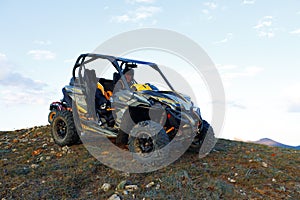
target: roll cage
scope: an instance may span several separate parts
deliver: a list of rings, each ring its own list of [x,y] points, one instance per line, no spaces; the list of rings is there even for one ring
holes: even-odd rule
[[[123,65],[129,63],[147,65],[154,69],[155,70],[159,73],[170,88],[173,92],[175,90],[162,72],[157,65],[157,64],[150,62],[143,61],[130,59],[118,57],[111,56],[109,55],[96,54],[90,53],[86,53],[88,54],[81,54],[77,59],[72,72],[73,80],[77,79],[76,78],[76,70],[82,66],[91,62],[97,59],[105,59],[109,61],[115,68],[120,75],[124,74],[122,73],[123,68],[124,70]],[[124,76],[120,76],[124,83],[128,83],[124,80]],[[126,87],[128,88],[130,87],[126,84]]]

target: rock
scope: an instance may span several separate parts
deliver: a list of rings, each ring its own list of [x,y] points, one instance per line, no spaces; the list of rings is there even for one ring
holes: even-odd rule
[[[13,191],[17,189],[17,188],[18,187],[14,187],[10,189]]]
[[[12,144],[9,143],[4,149],[7,149],[5,150],[10,149],[11,149],[12,145]]]
[[[241,188],[239,191],[241,195],[246,196],[247,195],[246,192],[244,192]]]
[[[17,139],[13,139],[12,143],[13,142],[14,143],[18,143],[20,141]]]
[[[187,171],[185,170],[183,170],[183,175],[181,177],[181,183],[184,185],[191,183],[191,180],[189,176]]]
[[[123,172],[125,173],[120,174],[125,177],[125,178],[130,177],[130,173],[128,172]]]
[[[114,194],[107,199],[109,200],[121,200],[121,197],[119,196],[120,195]]]
[[[213,191],[211,198],[209,199],[220,199],[220,196],[227,195],[225,196],[230,196],[234,194],[234,188],[233,184],[225,182],[226,181],[218,180],[211,180],[209,179],[205,182],[204,182],[202,186],[207,189],[210,190],[212,190],[213,188],[214,193]]]
[[[23,138],[25,139],[21,139],[18,141],[22,143],[26,143],[30,140],[27,138]]]
[[[109,155],[111,153],[108,151],[105,151],[101,152],[101,155]]]
[[[268,164],[264,162],[262,162],[262,166],[266,168],[268,167]]]
[[[60,152],[56,153],[56,157],[59,158],[63,156],[62,153],[58,153]]]
[[[232,195],[234,192],[234,186],[230,185],[232,184],[227,184],[227,183],[222,181],[218,181],[214,184],[216,185],[216,190],[217,190],[219,194],[225,194]]]
[[[23,168],[19,168],[14,172],[18,175],[28,175],[26,174],[30,173],[31,170],[27,167],[21,167]]]
[[[107,183],[104,183],[100,189],[104,191],[105,192],[109,191],[111,188],[111,184]]]
[[[27,132],[20,137],[20,139],[22,139],[28,136],[30,136],[28,135],[32,132],[30,131]]]
[[[161,186],[159,183],[158,183],[155,188],[157,190],[159,190]]]
[[[41,154],[42,150],[43,149],[38,149],[32,152],[32,156],[36,156],[40,154]]]
[[[122,181],[117,185],[116,190],[124,190],[125,189],[125,185],[128,185],[132,183],[128,182],[130,181],[124,180]]]
[[[56,153],[53,147],[52,149],[51,147],[50,152],[51,154],[55,154]]]
[[[236,183],[236,180],[234,179],[228,178],[228,181],[232,183]]]
[[[38,132],[34,134],[33,137],[37,137],[43,134],[43,132]]]
[[[37,164],[32,164],[31,167],[33,169],[35,169],[39,167],[39,165]]]
[[[155,185],[155,183],[153,181],[149,183],[144,187],[149,188]]]
[[[281,186],[277,189],[280,191],[285,192],[286,190],[287,189],[283,186]]]
[[[67,153],[69,149],[69,147],[67,146],[65,146],[60,149],[65,153]]]
[[[43,161],[44,157],[42,156],[38,158],[37,161],[39,162]]]
[[[125,185],[125,190],[129,191],[130,192],[135,191],[139,188],[138,187],[137,185]]]

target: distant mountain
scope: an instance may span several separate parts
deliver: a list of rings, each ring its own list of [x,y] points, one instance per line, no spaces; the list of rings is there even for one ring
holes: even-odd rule
[[[300,150],[300,146],[291,146],[283,144],[268,138],[264,138],[257,141],[255,141],[252,143],[263,144],[269,146],[279,147],[292,149],[299,150]]]

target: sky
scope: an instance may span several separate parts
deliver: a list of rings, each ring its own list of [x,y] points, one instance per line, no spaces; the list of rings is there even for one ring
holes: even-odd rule
[[[184,35],[196,42],[202,47],[216,65],[223,82],[226,98],[226,117],[220,137],[229,139],[254,140],[267,137],[289,145],[300,145],[300,42],[300,0],[279,1],[269,0],[229,0],[199,1],[143,0],[61,1],[56,0],[46,1],[28,0],[24,1],[8,0],[0,0],[0,111],[0,130],[11,130],[47,124],[47,118],[50,102],[62,99],[61,88],[69,82],[73,64],[81,53],[93,52],[95,48],[105,41],[118,34],[140,28],[156,28],[172,30]],[[154,57],[150,57],[145,61],[160,62]],[[200,107],[205,108],[209,102],[200,102]]]

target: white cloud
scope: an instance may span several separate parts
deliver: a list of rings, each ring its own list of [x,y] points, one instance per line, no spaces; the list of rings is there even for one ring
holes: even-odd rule
[[[8,89],[0,91],[1,96],[0,101],[7,105],[18,105],[23,104],[38,105],[42,105],[48,103],[50,99],[48,99],[46,93],[43,91],[38,91],[18,90],[11,88],[13,89],[8,90]]]
[[[39,91],[43,89],[48,84],[41,82],[43,81],[35,80],[34,80],[21,74],[21,73],[10,71],[12,70],[8,70],[5,75],[1,77],[0,82],[0,86],[9,87],[13,87],[18,88],[22,90],[32,90]]]
[[[228,70],[236,69],[238,67],[236,65],[232,65],[228,64],[230,65],[216,65],[217,69],[221,71]]]
[[[153,3],[157,0],[126,0],[126,2],[131,4],[138,3],[150,3],[148,4]]]
[[[218,8],[218,4],[214,2],[210,1],[211,2],[205,2],[203,3],[204,7],[201,11],[203,14],[207,16],[207,20],[211,20],[215,18],[214,17],[213,13],[218,12],[216,11],[221,9]],[[221,8],[222,11],[225,8]]]
[[[202,13],[207,15],[207,14],[211,13],[206,9],[204,9],[203,8]]]
[[[265,16],[261,19],[260,19],[256,26],[252,27],[255,29],[256,29],[259,37],[264,37],[271,38],[275,36],[275,28],[273,26],[273,20],[274,20],[273,16]]]
[[[244,76],[248,76],[248,77],[257,75],[258,74],[263,71],[263,68],[254,66],[250,67],[247,67],[244,71]]]
[[[0,54],[0,70],[1,68],[0,73],[0,81],[5,78],[7,74],[8,74],[11,67],[9,63],[8,62],[7,56],[5,54],[1,53]]]
[[[225,85],[230,86],[233,80],[235,79],[248,77],[253,77],[255,76],[264,70],[263,68],[255,66],[248,67],[241,69],[238,66],[234,65],[217,65],[217,67],[220,72],[222,79],[223,80]]]
[[[152,17],[157,13],[161,12],[163,10],[159,7],[151,6],[145,7],[147,6],[140,6],[134,11],[129,11],[125,14],[118,16],[114,16],[111,20],[119,23],[134,22],[139,22],[143,20],[145,20]]]
[[[214,42],[214,44],[219,44],[226,43],[232,39],[233,38],[233,34],[231,33],[227,33],[225,38],[219,41]]]
[[[0,61],[2,61],[7,60],[7,56],[5,54],[1,53],[0,54]]]
[[[24,76],[23,74],[16,71],[15,70],[16,66],[15,65],[10,63],[5,54],[0,53],[0,69],[1,67],[0,74],[0,87],[3,86],[4,88],[11,87],[17,88],[22,91],[27,90],[31,90],[38,91],[43,90],[43,88],[47,86],[47,84],[42,82],[42,81],[37,80],[33,80],[32,78]]]
[[[260,37],[264,37],[271,38],[275,36],[275,33],[272,31],[260,31],[258,35]]]
[[[208,7],[208,8],[212,10],[216,9],[218,5],[216,3],[212,2],[205,2],[204,5]]]
[[[261,21],[260,19],[259,23],[253,28],[258,29],[265,27],[270,27],[272,24],[272,18],[273,20],[272,16],[268,16],[264,17]]]
[[[3,69],[2,66],[3,66],[2,63],[0,63],[1,70],[0,71],[0,83],[1,81],[2,80],[6,77],[9,72],[9,69],[4,67]]]
[[[228,106],[235,108],[242,109],[246,109],[247,107],[246,106],[242,104],[232,100],[228,100],[227,103]]]
[[[48,85],[43,82],[38,80],[34,80],[21,74],[22,73],[12,71],[10,66],[3,66],[0,60],[1,69],[0,74],[0,100],[1,104],[11,105],[22,104],[44,104],[47,97],[43,89]]]
[[[300,28],[298,29],[297,29],[293,31],[290,32],[290,34],[300,35],[298,34],[300,34]]]
[[[51,52],[52,51],[42,50],[30,50],[27,54],[33,57],[33,59],[38,60],[51,60],[55,58],[56,57],[55,53]]]
[[[53,43],[49,40],[44,41],[42,40],[36,40],[35,39],[34,44],[43,45],[50,45]]]
[[[243,4],[247,5],[256,3],[255,2],[255,0],[244,0],[243,3]]]
[[[11,105],[18,104],[39,104],[44,103],[45,98],[44,89],[47,85],[47,84],[41,81],[32,79],[12,70],[15,66],[9,62],[7,58],[4,54],[0,54],[0,69],[1,67],[0,76],[0,100],[1,104]]]

